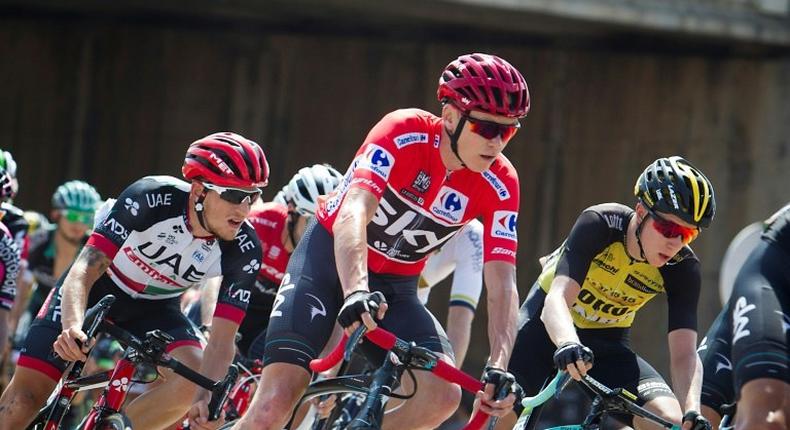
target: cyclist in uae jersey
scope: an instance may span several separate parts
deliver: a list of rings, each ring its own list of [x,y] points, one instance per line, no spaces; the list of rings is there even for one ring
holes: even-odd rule
[[[608,386],[624,388],[638,395],[638,402],[669,421],[682,424],[684,430],[710,428],[698,412],[702,369],[695,352],[697,338],[696,311],[700,290],[700,263],[688,244],[714,218],[715,204],[712,183],[698,170],[680,156],[656,159],[639,177],[634,190],[637,201],[635,210],[614,202],[592,206],[581,213],[566,240],[554,253],[542,260],[544,270],[521,308],[518,335],[509,367],[527,393],[537,392],[556,367],[567,371],[576,379],[587,372]],[[629,347],[629,331],[635,315],[644,304],[659,294],[666,294],[668,306],[668,341],[674,394],[658,372]],[[651,428],[648,423],[635,419],[633,425],[637,428]]]
[[[790,203],[764,222],[760,242],[753,246],[736,277],[730,298],[709,330],[698,351],[705,369],[702,391],[703,412],[713,424],[718,425],[721,419],[721,406],[737,402],[737,412],[735,416],[735,429],[786,429],[790,411],[790,373],[788,369],[788,331],[790,327]]]
[[[452,282],[446,326],[446,333],[453,350],[457,367],[462,368],[470,340],[472,323],[482,289],[483,277],[483,225],[477,220],[472,220],[461,229],[437,251],[429,257],[419,278],[417,294],[423,304],[427,305],[430,294],[434,286],[452,274]]]
[[[484,243],[489,303],[498,310],[490,316],[491,357],[485,381],[495,383],[509,376],[503,371],[510,353],[517,296],[515,285],[516,225],[519,197],[517,172],[501,152],[518,129],[518,118],[526,115],[530,103],[525,80],[513,66],[499,58],[485,54],[462,55],[446,67],[439,81],[438,98],[444,103],[441,118],[416,108],[391,112],[372,128],[356,155],[339,187],[318,206],[317,221],[311,223],[293,254],[278,291],[267,332],[262,380],[249,411],[234,428],[279,429],[284,425],[310,378],[308,363],[324,348],[336,320],[349,332],[363,322],[370,328],[374,326],[369,303],[387,298],[377,312],[381,325],[401,337],[440,353],[452,362],[452,352],[441,327],[416,296],[417,278],[430,254],[473,218],[482,217],[486,234]],[[461,396],[458,388],[427,374],[419,374],[417,396],[386,418],[388,422],[408,429],[435,428],[456,409]],[[488,383],[482,407],[488,413],[499,414],[513,406],[514,395],[494,402],[493,385]]]
[[[319,196],[326,195],[338,185],[342,175],[330,165],[317,164],[299,170],[284,188],[287,193],[284,197],[285,204],[270,202],[255,205],[247,218],[255,230],[262,246],[262,258],[258,274],[245,317],[239,328],[241,339],[237,344],[240,353],[250,358],[262,358],[265,341],[265,334],[277,289],[284,275],[291,254],[304,233],[308,221],[314,216]],[[216,294],[201,294],[200,308],[204,306],[213,307],[212,299],[216,301]],[[196,314],[206,314],[201,308]],[[203,290],[210,291],[212,286]],[[209,324],[208,320],[201,324]]]
[[[189,183],[167,176],[146,177],[135,182],[122,193],[70,268],[52,290],[31,328],[21,353],[16,374],[0,399],[0,430],[25,428],[49,394],[65,368],[65,361],[84,360],[87,340],[81,330],[84,310],[109,292],[117,297],[108,318],[139,337],[150,330],[162,329],[176,340],[167,347],[171,355],[210,378],[217,379],[224,374],[233,356],[235,332],[243,317],[261,257],[260,245],[252,227],[244,221],[268,176],[268,167],[262,150],[257,144],[239,135],[225,132],[212,134],[191,144],[185,157],[182,174]],[[199,426],[205,420],[208,394],[183,378],[170,373],[165,382],[126,405],[124,410],[136,428],[162,428],[178,419],[189,409],[190,419]],[[223,282],[213,324],[213,334],[203,355],[197,334],[187,319],[180,313],[179,295],[202,278],[223,275]]]

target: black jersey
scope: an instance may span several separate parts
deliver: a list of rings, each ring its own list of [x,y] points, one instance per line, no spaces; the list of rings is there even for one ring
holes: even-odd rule
[[[261,260],[261,246],[253,227],[247,222],[242,224],[234,240],[226,241],[211,237],[195,237],[188,222],[187,211],[190,185],[185,182],[169,176],[149,176],[136,181],[122,193],[88,240],[88,245],[98,248],[113,260],[105,276],[134,299],[163,300],[179,296],[192,286],[214,276],[223,276],[215,315],[239,323],[243,319]]]
[[[767,220],[765,229],[762,235],[762,239],[776,244],[789,254],[790,254],[790,203],[781,209]]]
[[[684,328],[696,329],[696,310],[700,292],[701,280],[699,259],[687,245],[664,266],[657,268],[647,263],[633,260],[628,255],[624,241],[629,221],[634,212],[626,206],[614,202],[592,206],[581,213],[567,239],[555,252],[548,256],[538,281],[542,289],[548,292],[556,273],[567,276],[578,282],[581,288],[576,301],[570,309],[575,325],[580,328],[599,328],[630,327],[637,311],[657,294],[666,293],[669,307],[669,330]]]

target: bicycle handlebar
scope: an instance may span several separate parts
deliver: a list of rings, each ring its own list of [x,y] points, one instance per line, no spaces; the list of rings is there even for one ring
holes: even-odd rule
[[[484,383],[449,364],[441,360],[436,355],[432,354],[433,361],[424,368],[444,380],[458,385],[465,390],[474,393],[484,390]],[[373,343],[388,351],[392,351],[399,355],[408,353],[412,345],[408,342],[398,338],[390,332],[380,327],[374,330],[365,333],[365,337]],[[342,359],[348,336],[344,333],[343,337],[336,347],[325,357],[311,361],[310,368],[316,372],[323,372],[335,366]],[[478,410],[472,419],[463,430],[480,429],[488,421],[489,415]]]

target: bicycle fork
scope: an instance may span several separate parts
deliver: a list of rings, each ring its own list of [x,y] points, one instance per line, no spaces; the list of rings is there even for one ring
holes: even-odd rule
[[[395,365],[394,361],[395,357],[390,353],[386,357],[382,366],[374,372],[369,391],[364,404],[359,412],[346,429],[353,430],[376,430],[381,428],[381,423],[383,418],[384,404],[398,382],[400,378],[403,368]]]

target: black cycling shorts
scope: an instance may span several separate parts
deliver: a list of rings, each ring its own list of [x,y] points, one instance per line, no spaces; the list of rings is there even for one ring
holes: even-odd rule
[[[669,386],[653,367],[630,348],[627,329],[618,328],[608,329],[576,329],[582,343],[594,352],[594,365],[588,374],[611,388],[624,388],[638,396],[638,404],[642,405],[648,401],[661,396],[675,397]],[[532,288],[519,313],[518,332],[509,365],[509,370],[528,395],[535,395],[543,386],[544,382],[556,372],[552,356],[557,348],[550,339],[540,318],[546,294],[537,283]],[[518,404],[515,411],[520,414],[522,408]]]
[[[277,362],[294,364],[309,370],[309,361],[319,356],[330,336],[343,301],[342,291],[335,263],[333,238],[323,226],[312,220],[291,257],[273,305],[265,342],[264,361],[266,365]],[[417,276],[384,275],[369,272],[369,287],[371,291],[381,291],[387,300],[388,310],[380,325],[401,338],[452,358],[452,349],[440,324],[422,304],[417,295]]]
[[[174,337],[174,342],[168,346],[167,352],[182,346],[191,345],[202,348],[205,342],[198,329],[181,313],[179,297],[162,300],[150,300],[134,299],[118,288],[106,275],[102,275],[91,288],[88,298],[88,307],[92,306],[108,293],[117,297],[108,314],[109,320],[138,337],[144,337],[148,331],[159,329]],[[61,295],[62,287],[59,283],[51,292],[30,328],[21,351],[17,365],[39,371],[56,381],[60,379],[67,365],[53,350],[53,344],[62,331],[61,318]]]
[[[699,349],[704,368],[702,403],[718,411],[721,405],[735,402],[741,389],[747,382],[762,378],[776,379],[790,384],[790,374],[788,370],[788,339],[787,328],[790,324],[790,255],[779,246],[766,242],[761,242],[747,259],[736,277],[732,294],[726,306],[714,322]]]

